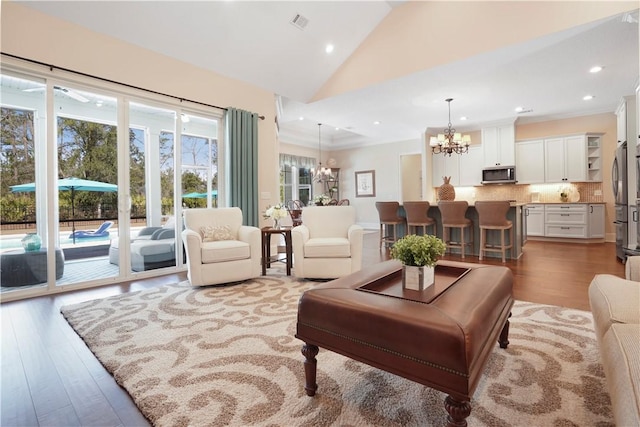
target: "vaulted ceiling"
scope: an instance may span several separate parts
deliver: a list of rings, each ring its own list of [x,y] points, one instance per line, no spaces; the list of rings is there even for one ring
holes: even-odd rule
[[[317,123],[323,123],[323,146],[334,149],[419,138],[426,128],[438,130],[448,123],[446,98],[455,98],[451,105],[451,121],[458,130],[479,129],[483,124],[506,120],[535,121],[613,111],[622,96],[632,94],[639,75],[638,2],[527,2],[313,1],[25,1],[23,5],[122,40],[255,85],[276,93],[280,140],[294,144],[309,145],[317,144]],[[604,67],[598,74],[588,72],[595,64]],[[329,43],[335,47],[330,54],[324,50]],[[514,108],[523,106],[524,112],[516,113]],[[585,95],[593,95],[593,100],[582,100]]]

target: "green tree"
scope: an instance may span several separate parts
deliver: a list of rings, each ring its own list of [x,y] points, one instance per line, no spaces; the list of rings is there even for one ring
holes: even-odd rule
[[[0,184],[1,194],[6,194],[10,191],[9,186],[31,182],[35,181],[35,158],[34,135],[34,117],[32,111],[21,110],[8,108],[0,108],[0,176],[1,180]]]

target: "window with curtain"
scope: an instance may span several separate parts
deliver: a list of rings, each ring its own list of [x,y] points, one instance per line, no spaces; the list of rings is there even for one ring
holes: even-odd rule
[[[297,156],[285,154],[280,154],[280,199],[281,203],[285,203],[291,200],[300,200],[307,206],[313,197],[312,175],[311,170],[315,166],[316,160],[309,157]]]

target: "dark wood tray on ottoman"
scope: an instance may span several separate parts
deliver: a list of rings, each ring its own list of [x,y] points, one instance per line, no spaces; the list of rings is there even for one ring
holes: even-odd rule
[[[296,337],[304,341],[302,352],[305,358],[306,393],[312,397],[316,391],[316,355],[321,347],[449,394],[445,401],[450,426],[464,426],[471,411],[470,401],[496,340],[506,349],[508,342],[508,320],[513,303],[511,271],[505,267],[442,261],[437,264],[435,289],[422,294],[418,291],[403,290],[401,283],[401,263],[392,260],[375,265],[365,270],[318,286],[305,292],[301,297],[299,305]]]

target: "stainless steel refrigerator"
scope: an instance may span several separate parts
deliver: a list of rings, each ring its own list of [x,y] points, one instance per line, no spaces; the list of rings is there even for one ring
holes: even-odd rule
[[[624,262],[626,258],[625,252],[628,242],[628,231],[627,182],[627,143],[623,142],[616,150],[615,157],[612,167],[612,179],[613,191],[615,202],[615,221],[614,221],[616,232],[616,254],[617,258]]]

